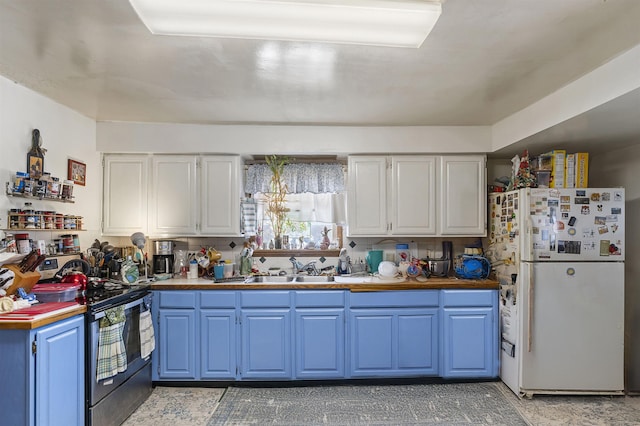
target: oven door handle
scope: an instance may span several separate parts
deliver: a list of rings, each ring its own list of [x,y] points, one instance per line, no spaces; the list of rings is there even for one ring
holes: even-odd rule
[[[144,297],[135,300],[124,305],[124,307],[125,311],[134,307],[140,305],[144,303]],[[107,308],[106,310],[93,314],[92,317],[94,321],[103,318],[106,314]]]

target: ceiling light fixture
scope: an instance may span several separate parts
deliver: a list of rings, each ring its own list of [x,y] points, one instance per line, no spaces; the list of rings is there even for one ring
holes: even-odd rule
[[[441,1],[415,0],[221,0],[129,0],[139,17],[152,33],[158,35],[202,36],[233,38],[321,42],[419,48],[434,26],[441,13]]]

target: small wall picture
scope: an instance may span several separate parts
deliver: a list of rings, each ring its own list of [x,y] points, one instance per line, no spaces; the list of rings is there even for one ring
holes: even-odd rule
[[[30,178],[38,179],[42,176],[44,168],[44,161],[43,156],[33,154],[29,153],[27,156],[27,164]]]
[[[86,183],[86,164],[81,162],[69,159],[68,162],[68,179],[73,181],[75,185],[76,184],[84,186]]]

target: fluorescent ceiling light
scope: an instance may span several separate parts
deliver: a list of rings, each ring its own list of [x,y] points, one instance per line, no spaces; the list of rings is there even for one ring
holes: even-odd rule
[[[201,36],[254,39],[323,42],[419,48],[430,32],[441,14],[441,1],[399,0],[255,0],[129,0],[142,21],[153,34],[164,35]]]

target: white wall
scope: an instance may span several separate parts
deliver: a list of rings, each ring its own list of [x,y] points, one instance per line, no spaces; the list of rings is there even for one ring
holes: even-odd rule
[[[589,186],[596,187],[617,187],[621,186],[625,188],[626,231],[625,236],[626,253],[625,270],[625,376],[627,390],[640,391],[640,265],[638,261],[640,254],[640,191],[640,140],[636,145],[628,148],[608,152],[602,155],[592,156],[590,163]]]
[[[483,153],[491,151],[491,128],[487,126],[434,126],[390,127],[250,125],[203,125],[158,123],[98,122],[97,127],[97,150],[105,152],[151,152],[174,153],[228,153],[244,155],[283,154],[295,155],[310,154],[345,155],[351,153]]]
[[[44,158],[44,171],[62,179],[67,179],[67,159],[73,159],[87,164],[86,186],[75,185],[74,190],[75,204],[34,200],[0,195],[0,228],[7,228],[7,211],[12,208],[23,208],[26,201],[32,201],[34,210],[51,210],[62,213],[83,216],[86,232],[79,232],[82,247],[87,248],[93,239],[99,237],[102,193],[102,172],[100,156],[95,144],[96,125],[95,121],[11,81],[0,75],[0,181],[5,192],[5,182],[11,181],[17,171],[26,171],[27,154],[31,147],[31,137],[33,129],[39,129],[43,140],[43,146],[47,151]],[[39,232],[29,231],[30,238],[50,240],[54,236],[49,232]]]

